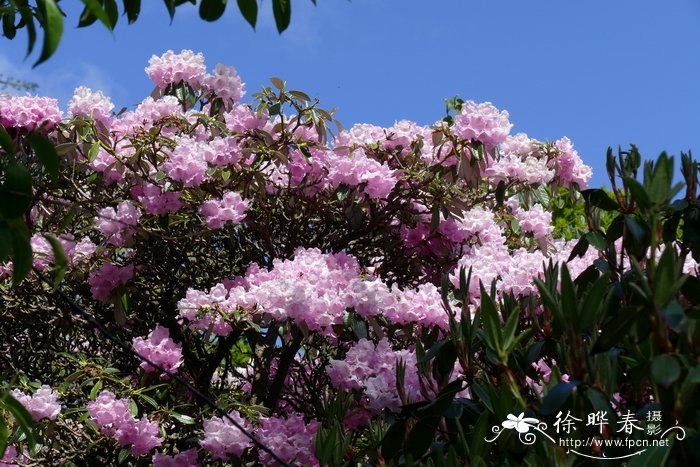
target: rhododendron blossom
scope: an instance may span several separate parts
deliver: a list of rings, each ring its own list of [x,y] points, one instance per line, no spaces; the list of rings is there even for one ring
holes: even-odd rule
[[[35,421],[38,421],[45,418],[53,420],[57,417],[61,410],[61,405],[58,401],[59,395],[47,385],[43,385],[30,396],[16,389],[11,391],[11,395],[25,407]]]
[[[142,356],[162,367],[167,371],[175,372],[182,362],[182,345],[173,341],[170,337],[168,328],[158,326],[148,335],[147,339],[139,337],[133,339],[133,349]],[[141,367],[148,372],[157,370],[146,362],[142,362]]]

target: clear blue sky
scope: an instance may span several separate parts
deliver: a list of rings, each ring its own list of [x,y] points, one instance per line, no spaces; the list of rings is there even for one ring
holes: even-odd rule
[[[339,108],[338,117],[347,127],[362,121],[387,126],[404,117],[428,125],[444,115],[444,98],[456,95],[478,101],[489,101],[510,112],[514,132],[523,131],[541,140],[570,136],[585,161],[594,167],[593,185],[605,185],[604,158],[606,147],[636,143],[646,157],[655,157],[662,149],[678,155],[681,150],[693,149],[700,157],[700,3],[696,0],[598,0],[576,1],[550,0],[450,0],[429,2],[413,0],[318,0],[316,8],[307,0],[293,0],[292,27],[280,36],[275,31],[269,0],[263,0],[257,31],[253,31],[243,20],[232,0],[224,17],[215,23],[201,22],[194,7],[181,7],[171,26],[162,1],[146,0],[139,21],[130,27],[122,16],[113,36],[99,24],[76,30],[77,10],[70,10],[66,33],[57,54],[46,63],[31,71],[34,56],[23,62],[27,36],[22,30],[14,41],[0,41],[0,72],[40,82],[39,93],[58,97],[64,105],[80,83],[109,93],[118,107],[135,105],[153,89],[143,70],[150,55],[187,48],[204,53],[210,68],[220,62],[236,67],[250,94],[266,84],[270,75],[283,78],[293,87],[320,98],[323,106]],[[62,6],[78,6],[78,0],[61,1]]]

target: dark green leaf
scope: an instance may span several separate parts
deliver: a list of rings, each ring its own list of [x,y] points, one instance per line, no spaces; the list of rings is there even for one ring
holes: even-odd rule
[[[542,402],[540,409],[541,414],[545,416],[553,415],[555,413],[559,411],[566,401],[573,390],[578,386],[579,382],[577,381],[571,381],[567,382],[562,382],[553,387],[545,396]]]
[[[12,162],[7,165],[5,172],[5,183],[0,186],[0,212],[6,219],[12,219],[20,217],[30,208],[32,201],[32,180],[30,172],[23,166],[14,162]]]
[[[676,300],[672,300],[663,310],[663,316],[667,323],[669,328],[679,334],[682,334],[686,332],[688,328],[688,320],[685,312],[681,305]]]
[[[249,24],[255,29],[257,20],[258,11],[257,0],[237,0],[239,9],[242,15]]]
[[[665,354],[655,356],[651,363],[651,376],[655,382],[663,386],[667,387],[674,383],[680,376],[681,372],[680,365],[677,359],[671,355]]]
[[[624,181],[626,185],[629,189],[635,202],[643,209],[648,209],[651,205],[649,197],[644,187],[635,179],[630,177],[625,177]]]
[[[15,37],[16,33],[15,20],[15,12],[11,10],[5,13],[2,17],[2,21],[3,35],[11,40]],[[0,451],[0,457],[3,455]]]
[[[586,237],[590,245],[591,245],[600,251],[605,251],[607,244],[603,236],[600,232],[594,231],[596,232],[589,232]]]
[[[137,20],[140,13],[141,7],[141,0],[123,0],[125,13],[127,15],[128,23],[133,24]]]
[[[620,345],[623,339],[628,333],[629,330],[635,322],[639,314],[634,308],[628,308],[623,310],[608,323],[604,327],[602,333],[595,343],[592,352],[594,353],[606,351],[616,345]]]
[[[572,250],[567,260],[570,261],[576,257],[583,257],[587,251],[589,246],[589,242],[586,236],[583,236],[577,243]]]
[[[14,146],[11,139],[4,126],[0,125],[0,147],[5,150],[6,154],[11,156],[14,155],[15,149],[14,151]]]
[[[34,48],[36,41],[36,28],[34,22],[34,17],[30,8],[20,8],[19,11],[22,17],[22,21],[26,26],[28,37],[28,44],[26,56],[27,57],[31,54]]]
[[[19,284],[26,276],[31,269],[32,265],[32,253],[28,229],[22,220],[15,220],[11,231],[12,237],[12,251],[13,271],[12,280],[14,285]]]
[[[607,211],[614,211],[619,209],[619,205],[615,200],[611,199],[605,191],[601,189],[589,189],[581,192],[585,200],[591,204],[591,205]]]
[[[441,416],[429,416],[421,419],[414,425],[406,439],[406,451],[411,454],[418,456],[422,455],[431,445],[435,436],[435,432],[441,419]]]
[[[2,398],[2,404],[14,417],[19,427],[24,434],[31,451],[33,452],[37,445],[36,438],[34,432],[35,425],[34,421],[29,413],[20,402],[15,399],[9,394],[5,394]]]
[[[54,264],[53,268],[54,276],[54,290],[60,285],[65,275],[67,268],[67,258],[65,254],[64,249],[61,243],[57,238],[50,234],[43,234],[44,238],[49,242],[52,248],[54,256]]]
[[[59,157],[54,146],[46,137],[39,133],[34,132],[27,136],[27,140],[49,175],[56,181],[58,178],[59,166],[60,162]]]
[[[43,20],[44,40],[42,50],[39,58],[33,66],[35,67],[49,58],[57,49],[63,33],[63,18],[62,14],[54,0],[37,0],[37,5],[42,16]]]
[[[277,29],[280,34],[288,28],[291,18],[291,0],[272,0],[273,12]]]
[[[206,21],[215,21],[219,19],[223,14],[225,10],[226,6],[227,0],[202,0],[200,4],[199,13],[200,17]]]
[[[390,459],[397,455],[401,449],[404,439],[406,428],[406,422],[402,420],[396,422],[390,426],[383,438],[381,445],[382,445],[381,449],[383,457]]]

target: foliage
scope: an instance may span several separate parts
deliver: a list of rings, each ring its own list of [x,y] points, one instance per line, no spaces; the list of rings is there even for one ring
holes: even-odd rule
[[[38,65],[53,55],[57,49],[63,33],[65,12],[61,8],[61,0],[0,0],[0,16],[3,37],[11,40],[15,38],[18,30],[26,29],[28,40],[27,56],[31,55],[37,42],[37,32],[40,28],[43,32],[43,40],[40,55],[34,65]],[[81,0],[85,6],[78,20],[77,27],[87,27],[98,21],[111,31],[116,27],[120,14],[120,9],[117,0]],[[228,4],[228,0],[200,0],[198,9],[200,18],[206,21],[216,21],[223,15]],[[271,0],[276,27],[280,33],[287,29],[291,20],[291,0]],[[237,0],[238,9],[245,20],[255,29],[258,16],[258,0]],[[129,24],[136,22],[141,12],[141,0],[123,0],[121,10]],[[164,0],[164,5],[172,22],[178,7],[188,3],[197,6],[197,0]],[[315,5],[317,0],[311,0]]]
[[[64,118],[54,100],[6,96],[0,99],[0,314],[0,380],[11,395],[2,398],[12,417],[2,415],[7,461],[26,457],[48,465],[166,465],[175,455],[181,463],[213,465],[220,459],[242,463],[330,465],[566,464],[579,461],[562,445],[531,437],[533,425],[551,438],[558,414],[604,413],[611,428],[581,427],[570,439],[622,439],[615,425],[628,411],[643,420],[646,413],[661,412],[660,428],[684,427],[689,438],[697,437],[697,286],[697,163],[683,155],[687,188],[685,201],[674,200],[679,188],[672,186],[672,159],[664,155],[636,176],[642,160],[635,148],[607,159],[614,190],[583,190],[591,174],[567,138],[543,143],[510,131],[509,115],[487,103],[451,99],[446,119],[429,127],[402,120],[388,129],[364,123],[345,131],[317,101],[274,77],[247,105],[240,102],[245,89],[234,69],[221,66],[208,73],[201,55],[185,51],[151,58],[147,72],[158,88],[135,109],[115,115],[108,97],[79,87]],[[698,460],[695,443],[670,438],[672,448],[648,450],[632,462],[667,460],[688,464]],[[587,446],[584,453],[609,458],[629,454],[628,448]],[[561,225],[584,205],[585,224]]]

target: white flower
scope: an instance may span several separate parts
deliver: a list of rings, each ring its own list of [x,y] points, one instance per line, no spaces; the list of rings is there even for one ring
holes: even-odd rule
[[[517,417],[511,414],[506,415],[508,420],[502,422],[502,426],[507,429],[516,429],[520,433],[526,433],[529,431],[530,427],[539,423],[539,420],[535,418],[524,418],[524,412],[520,412],[522,413]]]

